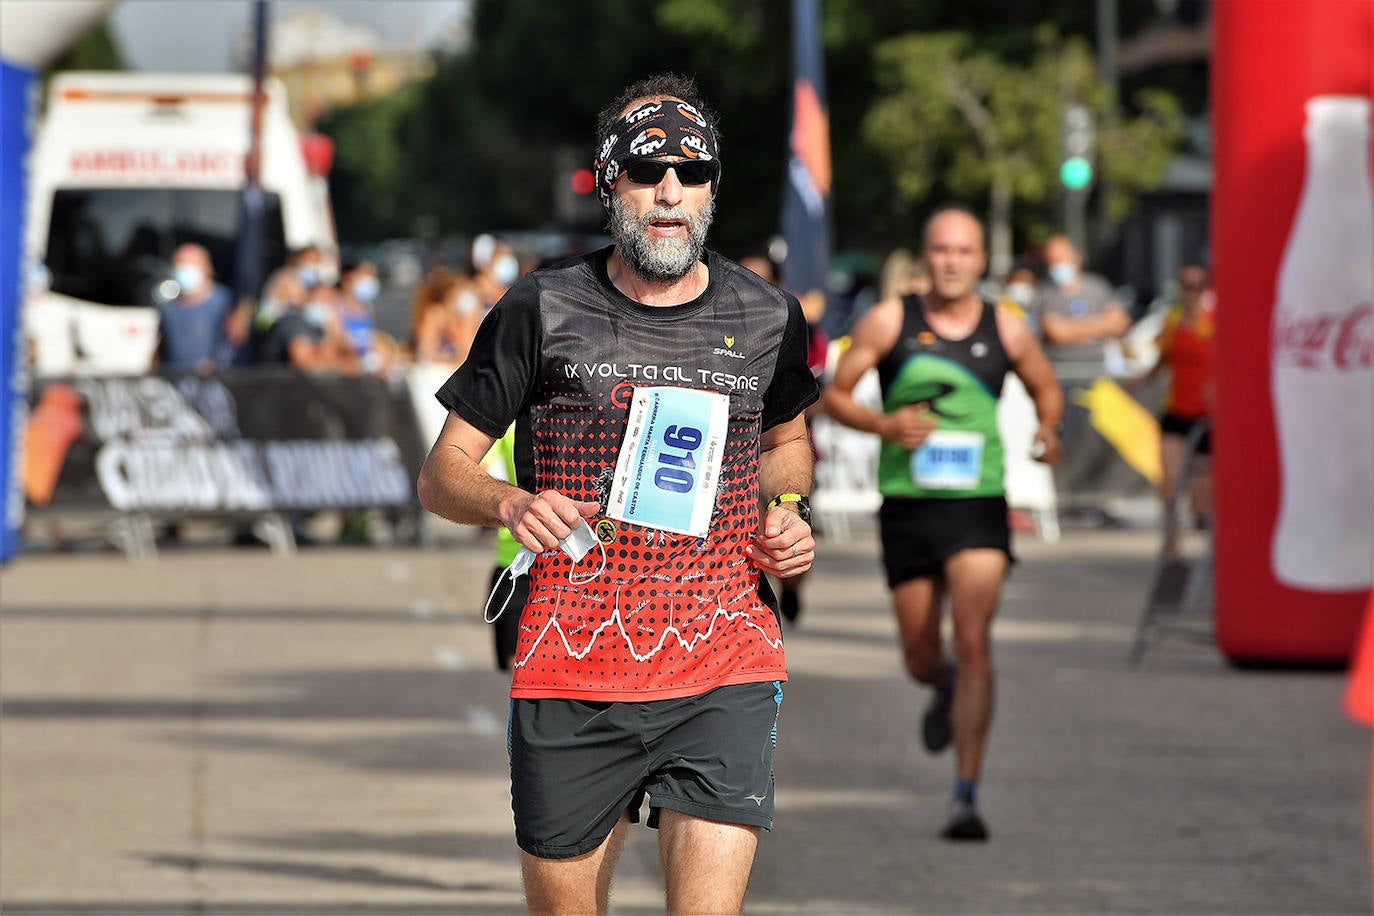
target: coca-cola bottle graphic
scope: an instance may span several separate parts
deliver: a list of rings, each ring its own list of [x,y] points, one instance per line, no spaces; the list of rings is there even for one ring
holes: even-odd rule
[[[1312,97],[1306,104],[1306,173],[1297,213],[1280,268],[1273,322],[1272,385],[1281,470],[1280,507],[1271,547],[1275,578],[1288,586],[1313,591],[1357,591],[1374,584],[1374,203],[1370,175],[1370,100],[1361,96]]]

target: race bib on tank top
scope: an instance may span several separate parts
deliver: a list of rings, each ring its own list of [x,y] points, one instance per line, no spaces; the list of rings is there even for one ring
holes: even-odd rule
[[[935,490],[957,490],[972,489],[978,485],[981,477],[985,437],[977,432],[937,430],[929,435],[920,447],[913,453],[911,461],[912,478],[919,487]]]

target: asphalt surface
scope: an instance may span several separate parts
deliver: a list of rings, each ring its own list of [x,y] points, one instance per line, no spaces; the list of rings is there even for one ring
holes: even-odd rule
[[[490,544],[470,539],[432,551],[319,548],[280,558],[263,549],[181,549],[138,563],[109,552],[25,554],[0,575],[0,905],[11,914],[412,914],[524,912],[510,818],[504,739],[507,699],[479,613],[489,570]],[[776,828],[762,840],[746,906],[753,913],[1369,913],[1371,904],[1363,801],[1370,736],[1340,715],[1341,672],[1237,670],[1206,646],[1172,636],[1153,645],[1138,670],[1126,664],[1157,541],[1149,530],[1069,530],[1052,546],[1022,536],[996,633],[999,705],[981,798],[993,839],[983,846],[939,841],[952,781],[953,757],[925,755],[916,736],[926,695],[904,679],[870,525],[857,524],[847,537],[827,540],[806,590],[802,624],[787,636],[790,673],[778,742]],[[613,913],[663,912],[655,833],[639,826],[625,849],[613,898]]]

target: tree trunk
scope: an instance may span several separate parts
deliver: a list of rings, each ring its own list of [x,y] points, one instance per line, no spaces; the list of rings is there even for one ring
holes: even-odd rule
[[[990,184],[989,241],[990,260],[989,271],[992,278],[1000,282],[1005,279],[1013,265],[1011,216],[1012,212],[1013,194],[1011,184],[1008,180],[994,176]]]

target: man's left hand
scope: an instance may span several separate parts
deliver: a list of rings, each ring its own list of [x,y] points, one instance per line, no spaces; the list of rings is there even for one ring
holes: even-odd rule
[[[762,527],[754,543],[746,546],[746,553],[758,568],[784,579],[792,578],[806,572],[812,566],[815,556],[815,542],[809,525],[793,510],[783,505],[768,509]]]

